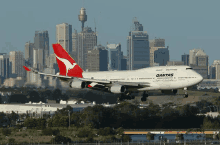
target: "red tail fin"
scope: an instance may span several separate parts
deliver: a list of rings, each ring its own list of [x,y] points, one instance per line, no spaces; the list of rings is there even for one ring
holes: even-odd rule
[[[53,44],[54,53],[56,54],[56,58],[60,72],[60,75],[76,77],[80,77],[80,78],[84,77],[82,75],[83,70],[80,67],[71,56],[67,53],[65,49],[64,50],[60,44]]]

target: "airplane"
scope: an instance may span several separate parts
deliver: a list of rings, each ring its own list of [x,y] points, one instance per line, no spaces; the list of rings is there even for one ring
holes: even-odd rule
[[[148,96],[148,92],[154,90],[159,90],[163,92],[170,91],[176,94],[178,89],[184,89],[185,94],[184,97],[186,98],[188,97],[187,88],[198,84],[203,81],[203,77],[188,66],[159,66],[143,68],[136,70],[114,71],[85,72],[66,51],[60,44],[52,44],[56,58],[56,59],[60,72],[55,75],[50,74],[42,73],[30,68],[23,66],[26,71],[31,71],[38,74],[47,76],[56,77],[64,81],[68,82],[71,88],[78,88],[82,89],[85,88],[96,89],[113,93],[117,94],[121,94],[118,98],[119,102],[126,99],[130,100],[136,98],[130,95],[133,93],[136,92],[143,92],[142,96],[141,101],[146,101]]]

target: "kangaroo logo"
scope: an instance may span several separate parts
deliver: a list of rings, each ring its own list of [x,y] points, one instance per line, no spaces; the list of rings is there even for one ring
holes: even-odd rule
[[[66,68],[66,77],[67,75],[69,70],[73,69],[77,64],[78,63],[75,63],[71,64],[67,59],[61,58],[57,56],[56,55],[57,59],[58,59],[65,64]]]

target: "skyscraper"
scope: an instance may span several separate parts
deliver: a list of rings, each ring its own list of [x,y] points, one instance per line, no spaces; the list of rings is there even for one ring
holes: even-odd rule
[[[134,22],[134,26],[133,30],[139,30],[137,31],[133,31],[129,32],[129,36],[127,36],[127,69],[130,70],[134,70],[142,68],[145,68],[150,66],[150,59],[149,42],[149,37],[147,33],[147,31],[143,31],[143,28],[141,24],[141,27],[138,21],[138,24],[136,20],[132,22]]]
[[[2,81],[7,78],[9,78],[10,72],[9,57],[6,53],[0,53],[0,75],[1,79],[0,84],[4,82]]]
[[[35,49],[34,47],[33,52],[33,66],[34,68],[39,70],[42,71],[43,71],[44,67],[45,65],[46,67],[46,60],[44,63],[43,59],[44,60],[43,58],[44,54],[44,50],[42,49]]]
[[[209,67],[209,75],[210,77],[208,78],[213,79],[220,79],[220,60],[214,60],[213,64]]]
[[[195,48],[191,50],[189,50],[189,64],[193,64],[196,65],[196,57],[195,56],[198,51],[203,51],[203,52],[205,51],[200,49],[202,48],[198,49],[195,49]]]
[[[24,64],[24,56],[22,52],[18,51],[11,51],[9,54],[9,60],[11,64],[10,63],[11,67],[11,73],[14,74],[15,74],[19,77],[23,77],[25,76],[25,72],[23,68]]]
[[[121,60],[121,70],[127,70],[127,59],[124,55],[123,58]]]
[[[59,43],[68,53],[71,52],[72,52],[72,25],[71,25],[67,23],[64,23],[56,25],[56,37],[57,43]]]
[[[72,51],[76,51],[76,50],[78,46],[78,42],[77,44],[78,39],[78,35],[77,30],[74,30],[74,33],[72,33]]]
[[[74,30],[74,32],[72,34],[72,51],[73,52],[69,53],[72,58],[77,62],[77,55],[78,41],[78,34],[76,30]]]
[[[34,48],[37,49],[41,49],[41,50],[43,53],[42,57],[43,67],[46,65],[46,59],[49,55],[49,36],[48,31],[35,31],[34,44]]]
[[[108,69],[108,51],[101,45],[97,45],[99,46],[95,46],[93,50],[89,50],[87,54],[87,70],[90,71],[107,71]]]
[[[30,67],[31,66],[32,68],[33,64],[33,55],[34,43],[26,42],[25,47],[25,59],[28,63]]]
[[[123,57],[123,55],[121,49],[121,45],[120,43],[118,44],[107,44],[108,53],[108,57],[109,61],[108,59],[109,64],[108,69],[111,70],[121,70],[121,60]]]
[[[167,64],[167,66],[175,66],[184,65],[184,62],[182,61],[168,61]]]
[[[165,48],[165,39],[159,39],[161,38],[156,39],[156,38],[152,40],[149,40],[150,46],[149,44],[150,48],[150,64],[151,68],[153,66],[155,66],[154,57],[154,52],[160,48]],[[167,48],[168,50],[168,47]]]
[[[208,55],[205,55],[207,54],[203,51],[205,50],[199,49],[192,49],[194,50],[190,50],[189,53],[189,62],[191,67],[198,73],[203,76],[204,79],[207,79],[208,77]]]
[[[77,41],[77,47],[78,45],[76,52],[77,56],[76,61],[83,70],[84,70],[88,69],[86,68],[87,60],[87,54],[89,50],[93,50],[94,47],[97,46],[97,33],[93,31],[92,30],[90,27],[84,27],[83,31],[79,33],[78,32],[77,38],[78,36]]]
[[[184,65],[190,66],[189,65],[189,54],[185,54],[181,56],[181,58],[184,63]]]
[[[159,48],[158,50],[154,51],[154,61],[155,63],[159,63],[159,66],[166,66],[168,61],[169,61],[169,52],[168,48]]]

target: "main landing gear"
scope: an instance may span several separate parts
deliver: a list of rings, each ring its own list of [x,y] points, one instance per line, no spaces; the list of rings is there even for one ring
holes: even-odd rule
[[[119,95],[121,96],[118,97],[118,101],[129,100],[134,99],[136,97],[131,95],[130,96],[131,92],[126,93],[128,94],[123,93]]]
[[[187,88],[185,86],[184,91],[185,93],[184,98],[188,98]]]
[[[143,95],[141,99],[142,103],[144,100],[145,102],[148,96],[148,94],[144,91]]]

